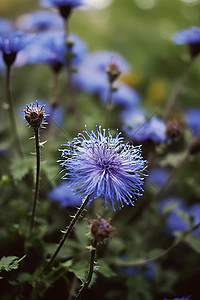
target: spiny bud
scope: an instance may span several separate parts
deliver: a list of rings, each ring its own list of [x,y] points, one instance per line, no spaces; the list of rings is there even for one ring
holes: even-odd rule
[[[38,129],[42,123],[45,116],[44,111],[44,105],[41,106],[39,105],[37,99],[36,102],[36,107],[34,103],[31,104],[26,106],[27,107],[23,110],[25,113],[25,117],[26,121],[30,124],[30,126],[34,128],[34,129]]]
[[[172,139],[176,139],[178,138],[182,135],[183,131],[183,127],[181,123],[179,121],[175,120],[172,120],[168,122],[166,126],[166,134],[168,138],[174,140]]]
[[[196,138],[193,138],[189,145],[189,152],[191,155],[198,154],[196,153],[200,152],[200,138],[198,137],[194,137]]]
[[[117,64],[113,62],[109,63],[106,67],[106,71],[108,75],[109,82],[112,83],[117,80],[121,73],[121,72]]]
[[[98,241],[102,241],[106,239],[107,238],[109,238],[110,234],[113,229],[113,228],[110,223],[111,218],[106,221],[106,220],[99,216],[97,219],[95,219],[89,220],[89,227],[91,236]]]

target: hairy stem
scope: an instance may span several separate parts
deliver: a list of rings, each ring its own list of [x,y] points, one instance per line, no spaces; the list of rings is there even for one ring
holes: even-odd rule
[[[190,229],[177,241],[164,251],[156,256],[149,259],[145,259],[140,261],[134,262],[130,262],[118,261],[111,263],[114,265],[116,265],[122,267],[130,266],[133,267],[145,265],[158,260],[163,257],[170,253],[173,250],[183,242],[185,241],[188,236],[200,226],[200,222],[194,226]]]
[[[23,157],[23,154],[19,137],[18,133],[17,128],[14,111],[14,108],[11,93],[11,67],[9,66],[7,66],[6,73],[6,91],[8,107],[11,124],[12,129],[14,138],[14,143],[15,141],[16,148],[20,156]]]
[[[56,257],[63,245],[66,240],[71,232],[75,224],[79,218],[84,209],[88,203],[89,201],[89,195],[84,201],[81,206],[78,210],[74,217],[72,219],[68,227],[64,233],[61,239],[59,244],[54,253],[44,268],[44,273],[46,273],[54,261]]]
[[[194,57],[192,58],[191,58],[189,62],[184,71],[176,83],[169,96],[165,107],[163,113],[163,119],[166,120],[170,112],[178,94],[183,86],[184,83],[188,75],[194,61]]]
[[[82,299],[81,298],[82,296],[88,287],[91,281],[94,269],[94,265],[95,259],[96,249],[97,243],[96,239],[93,239],[92,241],[92,245],[93,249],[91,251],[90,260],[90,264],[88,274],[85,282],[80,290],[77,295],[75,299],[76,300]]]
[[[36,158],[36,171],[35,188],[34,196],[33,207],[32,212],[30,226],[29,231],[30,235],[32,232],[35,220],[36,208],[39,192],[39,185],[40,167],[40,154],[39,137],[39,128],[35,128],[34,130],[35,138]]]

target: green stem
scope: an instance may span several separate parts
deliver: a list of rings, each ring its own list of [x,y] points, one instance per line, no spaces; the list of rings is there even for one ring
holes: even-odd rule
[[[104,116],[104,128],[107,128],[109,125],[110,118],[110,114],[112,109],[112,98],[113,88],[112,83],[110,83],[109,88],[107,99],[105,107]]]
[[[9,113],[11,124],[12,129],[14,137],[14,141],[16,145],[16,148],[20,156],[23,157],[23,153],[22,150],[18,133],[17,128],[15,117],[14,108],[11,93],[11,67],[9,66],[7,66],[6,73],[6,90],[8,106]]]
[[[178,94],[183,86],[184,83],[188,75],[194,61],[194,57],[192,58],[191,58],[189,62],[184,71],[176,83],[170,94],[165,107],[164,110],[163,115],[163,119],[166,120],[170,112]]]
[[[34,199],[33,203],[33,207],[32,212],[30,226],[29,231],[30,235],[32,232],[35,220],[36,207],[39,193],[39,185],[40,167],[40,154],[39,137],[39,128],[35,128],[34,131],[35,135],[35,139],[36,155],[36,173],[35,188]]]
[[[84,209],[88,203],[89,201],[89,196],[87,196],[87,197],[84,201],[81,206],[78,210],[74,217],[72,219],[68,227],[64,233],[61,239],[59,244],[54,253],[44,268],[43,272],[46,273],[54,261],[61,248],[71,232],[75,224],[79,218]]]
[[[116,265],[121,267],[125,267],[128,266],[133,267],[145,265],[158,260],[163,257],[170,253],[173,250],[183,242],[184,242],[189,235],[200,226],[200,221],[198,224],[194,226],[185,233],[183,237],[178,240],[178,241],[171,245],[171,246],[161,253],[157,255],[156,256],[149,259],[145,259],[140,261],[134,262],[132,262],[116,261],[111,264]]]
[[[84,284],[78,293],[75,299],[76,300],[82,299],[81,298],[82,296],[88,287],[91,281],[94,269],[94,265],[95,259],[96,249],[97,243],[96,239],[93,239],[92,244],[93,249],[91,250],[90,261],[89,271],[85,282]]]

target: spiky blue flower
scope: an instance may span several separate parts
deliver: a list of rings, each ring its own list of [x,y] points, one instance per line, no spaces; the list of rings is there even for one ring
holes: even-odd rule
[[[172,298],[174,299],[165,298],[162,300],[191,300],[191,294],[190,296],[184,297],[178,298],[180,297]]]
[[[192,26],[188,29],[185,29],[173,35],[173,42],[178,45],[187,44],[189,45],[189,49],[191,56],[196,56],[200,51],[200,27]]]
[[[97,198],[101,197],[104,199],[105,207],[107,203],[111,204],[115,211],[115,203],[116,201],[120,209],[124,204],[133,205],[137,198],[142,195],[143,190],[142,188],[144,181],[144,172],[147,166],[147,162],[142,158],[140,146],[138,147],[124,143],[123,137],[117,132],[116,137],[112,136],[109,130],[107,131],[100,126],[94,131],[90,132],[86,129],[70,142],[68,141],[65,149],[61,149],[62,153],[61,165],[65,173],[62,179],[69,179],[72,187],[84,197],[89,196],[90,201]]]

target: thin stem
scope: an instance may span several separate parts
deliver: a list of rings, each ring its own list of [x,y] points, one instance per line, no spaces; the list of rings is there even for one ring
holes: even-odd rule
[[[184,83],[188,75],[194,61],[194,57],[192,58],[191,58],[189,62],[184,71],[176,83],[169,96],[164,110],[163,113],[163,119],[166,120],[170,112],[178,94],[183,86]]]
[[[44,273],[46,273],[54,261],[61,248],[71,232],[75,224],[79,218],[84,209],[88,203],[89,201],[89,195],[84,201],[81,206],[78,210],[74,217],[72,219],[68,227],[64,233],[57,248],[52,256],[44,268]]]
[[[40,167],[40,154],[39,137],[39,128],[35,128],[34,131],[35,135],[35,139],[36,155],[36,172],[35,189],[34,197],[33,208],[31,218],[29,233],[31,234],[32,232],[35,220],[36,207],[39,193],[39,185]]]
[[[11,67],[9,66],[7,66],[6,73],[6,90],[8,106],[9,113],[12,129],[14,137],[14,141],[16,145],[17,150],[20,156],[23,157],[23,153],[22,150],[18,133],[17,128],[15,117],[14,108],[11,93]]]
[[[97,243],[96,239],[93,239],[92,241],[92,245],[93,249],[91,251],[90,260],[90,264],[88,274],[86,280],[84,284],[78,293],[75,299],[76,300],[82,299],[81,298],[82,296],[85,291],[88,287],[91,281],[94,269],[94,265],[95,259],[96,249]]]
[[[142,261],[132,262],[128,262],[118,261],[111,263],[114,265],[116,265],[122,267],[130,266],[133,267],[145,265],[158,260],[168,254],[183,242],[186,240],[186,236],[187,237],[200,226],[200,222],[194,226],[185,233],[184,236],[177,241],[164,251],[161,253],[152,258],[148,259],[140,260]]]
[[[108,94],[105,107],[104,118],[104,128],[107,128],[109,124],[110,119],[110,115],[112,107],[112,98],[113,88],[112,83],[110,83],[109,88]]]

